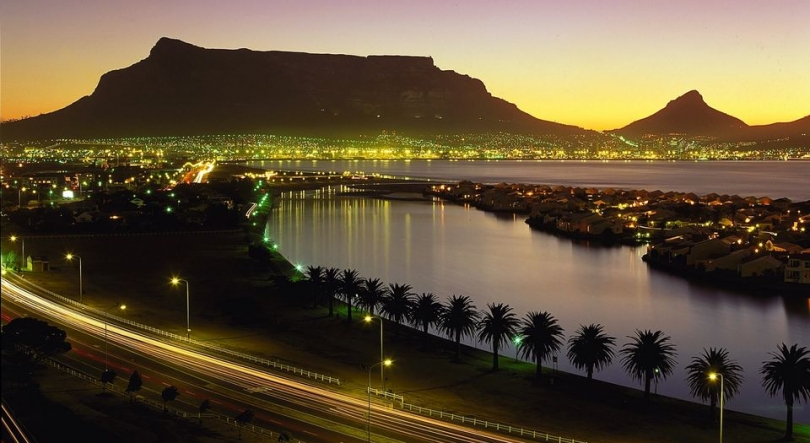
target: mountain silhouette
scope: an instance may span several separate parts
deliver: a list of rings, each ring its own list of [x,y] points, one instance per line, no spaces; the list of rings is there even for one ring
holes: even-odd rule
[[[749,126],[741,120],[717,110],[707,105],[700,93],[696,90],[692,90],[674,100],[670,101],[664,108],[649,116],[614,131],[620,134],[632,136],[640,136],[648,134],[666,134],[675,133],[691,135],[726,136],[742,133]]]
[[[431,57],[389,56],[359,56],[270,51],[207,49],[169,38],[161,38],[145,59],[129,67],[104,74],[93,93],[58,111],[1,125],[0,134],[5,140],[34,138],[168,136],[243,133],[260,133],[350,136],[395,131],[413,135],[495,132],[568,135],[586,133],[580,128],[537,119],[519,109],[513,104],[492,96],[480,80],[436,67]]]

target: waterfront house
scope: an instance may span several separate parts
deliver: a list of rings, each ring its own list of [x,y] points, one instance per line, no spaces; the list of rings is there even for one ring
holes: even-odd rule
[[[810,249],[805,249],[800,254],[789,254],[785,268],[784,278],[784,282],[804,284],[810,285]]]
[[[731,252],[730,245],[721,239],[709,239],[695,244],[691,247],[687,256],[686,265],[695,266],[700,263],[704,263],[710,260],[718,258],[728,254]]]
[[[775,275],[779,275],[782,271],[784,264],[781,260],[775,258],[769,255],[765,255],[749,261],[741,263],[739,266],[739,275],[744,278],[749,277],[764,276],[770,274]]]

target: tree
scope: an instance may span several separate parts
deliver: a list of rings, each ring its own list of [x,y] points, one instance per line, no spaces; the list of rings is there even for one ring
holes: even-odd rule
[[[717,403],[720,393],[720,382],[710,380],[710,374],[721,374],[723,378],[723,391],[724,399],[729,399],[739,392],[739,388],[742,383],[742,368],[733,360],[729,359],[728,352],[725,348],[710,348],[705,349],[702,356],[692,358],[692,363],[686,367],[687,373],[686,380],[690,388],[691,395],[704,401],[709,400],[709,411],[710,417],[714,417]]]
[[[557,319],[547,312],[539,312],[533,311],[528,313],[521,322],[520,327],[520,335],[523,337],[518,346],[520,355],[536,364],[535,381],[539,381],[542,377],[542,362],[548,358],[551,354],[557,352],[561,347],[563,343],[563,328],[558,325]]]
[[[254,416],[254,412],[250,409],[246,409],[236,416],[235,419],[237,426],[239,434],[239,438],[241,441],[241,431],[243,426],[249,423],[253,420]]]
[[[472,336],[475,331],[478,318],[478,313],[475,306],[472,301],[468,296],[460,296],[454,295],[447,300],[442,311],[439,323],[439,328],[450,337],[454,339],[456,346],[455,360],[459,361],[461,357],[461,338],[465,336]]]
[[[586,370],[587,378],[591,381],[594,370],[598,371],[610,365],[615,354],[614,349],[615,338],[605,334],[602,324],[592,324],[588,326],[581,325],[575,336],[569,337],[567,357],[574,367]]]
[[[670,343],[671,338],[664,335],[662,331],[636,330],[636,337],[628,336],[632,341],[625,344],[621,350],[623,367],[634,380],[643,381],[645,388],[644,397],[645,401],[649,401],[649,395],[652,379],[664,379],[671,374],[676,363],[675,356],[677,355],[675,346]]]
[[[424,342],[423,346],[427,348],[430,337],[428,330],[430,326],[439,324],[442,308],[441,304],[433,293],[423,293],[414,300],[409,317],[412,323],[422,330]]]
[[[411,292],[412,287],[406,284],[402,285],[394,283],[389,285],[388,291],[383,298],[383,302],[381,308],[381,312],[389,319],[395,321],[395,336],[399,338],[400,329],[400,325],[403,321],[407,320],[414,302],[413,298],[415,294]]]
[[[110,369],[105,369],[102,373],[100,379],[102,386],[102,392],[105,392],[107,383],[113,383],[118,373]]]
[[[781,394],[787,407],[786,430],[784,440],[790,442],[793,438],[793,408],[794,402],[808,401],[810,397],[810,351],[805,347],[799,347],[797,343],[788,348],[784,342],[778,348],[778,353],[769,353],[773,358],[768,361],[764,361],[760,372],[763,377],[763,386],[772,397]]]
[[[9,349],[22,354],[35,361],[48,356],[66,352],[71,349],[71,344],[65,341],[67,335],[65,331],[50,325],[44,321],[29,317],[20,317],[12,320],[2,328],[2,345],[5,349]]]
[[[512,309],[509,305],[489,303],[488,310],[483,312],[478,328],[478,340],[487,343],[492,343],[493,357],[493,363],[492,370],[495,371],[499,369],[498,351],[501,346],[509,341],[517,329],[519,324],[517,317],[512,313]]]
[[[340,276],[340,285],[341,291],[345,298],[347,305],[347,323],[351,325],[352,317],[352,302],[354,298],[358,293],[363,282],[356,270],[345,269]]]
[[[385,292],[382,281],[377,278],[372,279],[365,279],[360,289],[359,296],[358,305],[367,311],[373,316],[375,312],[375,309],[382,300],[384,296]]]
[[[333,316],[334,299],[339,290],[340,284],[339,276],[340,270],[336,268],[328,268],[324,270],[324,282],[326,295],[328,296],[328,301],[329,317]]]
[[[198,413],[199,424],[202,425],[202,415],[211,409],[210,403],[210,399],[205,399],[200,403],[199,408],[199,415]]]
[[[178,388],[172,385],[163,389],[162,394],[161,394],[164,406],[164,412],[168,412],[167,406],[167,402],[175,400],[180,394]]]
[[[313,266],[311,265],[306,267],[306,276],[309,280],[314,285],[315,289],[315,294],[313,298],[313,308],[317,306],[318,301],[322,294],[323,289],[324,277],[324,269],[320,266]]]
[[[126,390],[126,392],[130,394],[130,401],[133,401],[133,397],[135,392],[139,391],[142,387],[143,382],[141,376],[137,370],[131,374]]]

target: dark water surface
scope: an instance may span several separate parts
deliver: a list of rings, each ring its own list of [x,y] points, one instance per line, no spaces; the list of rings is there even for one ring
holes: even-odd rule
[[[280,250],[292,263],[356,269],[364,277],[377,277],[388,283],[408,283],[418,292],[433,292],[443,300],[456,293],[471,296],[480,310],[492,302],[509,304],[520,318],[530,311],[550,311],[565,329],[566,340],[581,324],[601,323],[621,347],[636,329],[659,329],[671,336],[678,349],[677,368],[672,377],[656,386],[659,393],[690,400],[683,368],[706,347],[725,347],[745,370],[741,392],[727,403],[728,408],[780,419],[785,417],[784,401],[766,395],[758,370],[780,342],[810,346],[810,299],[747,295],[691,283],[682,279],[649,269],[641,260],[645,248],[593,246],[530,230],[521,216],[497,215],[442,202],[407,202],[336,196],[327,190],[286,195],[268,221],[269,235],[280,244]],[[634,387],[641,386],[628,378],[617,361],[594,378]],[[796,405],[796,421],[810,424],[807,405]],[[615,176],[580,184],[597,186],[596,181],[623,188]],[[559,356],[559,368],[574,372],[562,351]],[[799,175],[785,181],[782,192],[795,188]],[[778,187],[770,187],[767,192],[750,192],[751,195],[777,195]],[[652,186],[656,189],[696,190],[683,185],[676,187]],[[807,189],[793,189],[794,198],[800,198]],[[287,165],[267,165],[268,168],[295,169]],[[809,163],[792,171],[801,176]],[[504,350],[505,359],[514,357],[513,349]],[[765,164],[766,169],[786,163],[775,162]],[[750,195],[737,190],[724,192]]]

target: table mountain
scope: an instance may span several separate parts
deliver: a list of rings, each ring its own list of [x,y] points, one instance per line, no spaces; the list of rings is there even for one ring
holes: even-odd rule
[[[269,51],[207,49],[169,38],[161,38],[147,58],[129,67],[104,74],[93,93],[58,111],[2,125],[0,135],[6,140],[31,138],[92,137],[110,137],[244,133],[301,134],[345,136],[379,133],[386,130],[413,134],[461,133],[498,131],[539,134],[580,134],[586,131],[576,127],[536,119],[510,103],[490,95],[481,81],[458,73],[437,68],[430,57],[390,56],[358,56]]]

